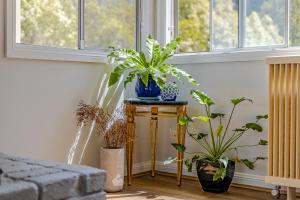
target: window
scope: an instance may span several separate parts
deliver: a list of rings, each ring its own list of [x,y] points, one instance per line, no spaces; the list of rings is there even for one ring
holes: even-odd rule
[[[83,49],[88,48],[106,50],[110,47],[121,48],[134,48],[135,46],[136,4],[135,0],[20,0],[20,22],[21,26],[20,43],[47,46],[51,46],[69,48],[78,48]],[[83,23],[78,23],[81,19]],[[81,7],[84,9],[79,9]]]
[[[300,46],[300,11],[299,13],[300,7],[300,1],[298,0],[290,0],[290,10],[289,15],[290,13],[290,18],[289,20],[290,24],[289,37],[290,35],[289,41],[291,46]]]
[[[78,0],[22,0],[20,2],[20,11],[19,15],[20,23],[20,33],[19,38],[16,38],[18,43],[26,44],[31,45],[50,46],[55,47],[74,48],[74,49],[78,47],[77,41],[78,41]]]
[[[212,49],[216,49],[237,48],[238,46],[238,0],[216,0],[213,2],[212,17],[212,36],[213,38]]]
[[[200,0],[202,1],[194,0],[179,0],[179,12],[178,23],[179,31],[178,33],[182,40],[180,51],[184,52],[188,52],[207,51],[210,49],[209,43],[210,37],[210,28],[209,30],[210,23],[209,18],[210,20],[210,4],[209,0]]]
[[[267,48],[298,46],[300,45],[300,0],[174,0],[176,5],[174,11],[175,15],[174,19],[175,29],[175,33],[181,37],[182,43],[179,51],[183,53],[217,51],[227,51],[240,49]]]
[[[135,0],[85,0],[84,26],[85,34],[85,48],[102,49],[106,50],[108,47],[123,48],[135,48],[135,34],[136,32],[135,27],[136,23],[135,4]]]
[[[275,45],[284,45],[285,43],[285,16],[285,0],[245,0],[245,12],[242,23],[245,27],[245,32],[244,39],[242,47],[270,46]]]
[[[99,52],[107,52],[111,47],[118,48],[139,48],[140,22],[139,21],[140,11],[140,0],[11,0],[7,2],[7,38],[13,44],[7,43],[7,54],[14,58],[12,51],[25,56],[23,57],[29,57],[30,53],[24,50],[37,50],[39,55],[44,53],[53,54],[61,54],[61,53],[84,56],[84,54],[99,55]]]

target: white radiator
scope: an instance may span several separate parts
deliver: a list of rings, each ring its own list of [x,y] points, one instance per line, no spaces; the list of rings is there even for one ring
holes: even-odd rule
[[[266,60],[269,65],[269,117],[268,138],[269,142],[268,153],[268,175],[265,182],[288,187],[288,199],[292,200],[296,199],[296,188],[300,188],[300,56],[294,56],[292,57],[273,57]]]

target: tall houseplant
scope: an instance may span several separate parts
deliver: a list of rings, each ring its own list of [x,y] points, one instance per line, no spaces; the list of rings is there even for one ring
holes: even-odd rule
[[[196,82],[191,75],[171,64],[167,64],[166,61],[172,57],[175,53],[180,44],[180,38],[178,37],[167,44],[161,48],[160,44],[154,39],[148,36],[146,42],[147,52],[137,52],[132,49],[116,49],[111,52],[108,56],[109,62],[116,65],[113,71],[110,75],[109,82],[109,87],[117,83],[126,71],[127,75],[124,82],[124,86],[126,87],[126,85],[134,80],[137,75],[137,79],[138,78],[135,89],[138,97],[155,97],[159,96],[160,92],[160,88],[164,86],[168,77],[174,77],[180,80],[181,76],[187,78],[191,83],[196,84]]]
[[[111,113],[106,111],[102,108],[95,105],[88,105],[81,101],[78,106],[77,113],[77,121],[78,125],[82,124],[85,126],[95,123],[95,129],[98,134],[104,137],[105,145],[101,148],[100,155],[100,168],[107,170],[107,176],[105,188],[107,192],[115,192],[119,191],[123,189],[124,179],[124,147],[126,136],[126,123],[123,106],[121,106],[116,109]]]
[[[184,152],[191,155],[191,157],[185,160],[185,164],[190,172],[192,169],[192,165],[196,162],[198,177],[204,191],[220,193],[227,191],[234,175],[235,165],[236,161],[245,165],[252,170],[256,161],[267,159],[264,157],[257,157],[253,160],[245,159],[240,159],[238,156],[238,152],[240,148],[250,147],[254,147],[262,145],[267,145],[267,141],[261,139],[257,144],[247,145],[236,145],[236,142],[247,133],[251,131],[262,132],[263,128],[259,124],[260,120],[267,119],[268,115],[257,115],[255,121],[246,123],[240,128],[235,129],[231,131],[229,130],[230,124],[237,106],[241,103],[247,101],[252,103],[252,100],[244,97],[241,98],[231,99],[233,107],[226,125],[224,121],[225,114],[212,112],[212,106],[215,104],[212,98],[211,98],[204,93],[197,90],[192,90],[191,95],[199,104],[203,106],[206,114],[205,116],[198,116],[192,117],[186,116],[179,118],[179,125],[187,125],[188,135],[199,144],[200,148],[199,152],[191,153],[187,153],[185,145],[174,143],[173,146],[178,152]],[[188,126],[195,121],[199,120],[205,123],[208,127],[208,133],[195,133],[195,130]],[[236,152],[236,158],[229,158],[228,154],[232,151]],[[164,162],[167,164],[176,161],[176,158],[171,158]],[[215,120],[218,125],[215,128],[213,125]]]

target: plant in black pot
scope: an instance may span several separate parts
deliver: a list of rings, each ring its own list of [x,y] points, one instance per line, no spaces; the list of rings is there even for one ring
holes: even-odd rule
[[[264,157],[257,157],[252,160],[239,158],[238,154],[239,148],[256,147],[262,145],[267,145],[267,141],[261,139],[257,144],[237,145],[236,142],[246,134],[249,134],[254,131],[262,133],[263,129],[259,122],[269,117],[266,115],[257,115],[255,121],[246,123],[240,128],[235,129],[231,131],[229,129],[232,118],[237,107],[240,103],[248,101],[252,103],[252,100],[244,97],[241,98],[231,99],[233,107],[227,122],[225,124],[225,114],[221,113],[212,112],[212,106],[215,104],[212,98],[208,97],[205,93],[196,90],[192,90],[191,93],[194,99],[198,101],[203,107],[206,114],[205,116],[198,116],[192,117],[186,116],[179,118],[179,125],[187,125],[187,132],[189,136],[199,144],[200,148],[199,152],[191,153],[187,152],[184,145],[174,143],[173,146],[178,152],[184,152],[191,155],[189,158],[185,160],[185,164],[190,172],[192,169],[192,165],[196,162],[196,168],[199,180],[204,191],[218,193],[222,193],[227,191],[230,185],[234,175],[236,161],[245,165],[252,170],[256,161],[267,159]],[[190,125],[198,120],[204,122],[208,127],[208,133],[197,132]],[[176,158],[170,158],[164,162],[168,164],[176,161]],[[237,154],[232,158],[228,157],[233,153]]]
[[[137,76],[137,80],[135,89],[137,97],[142,98],[157,98],[160,94],[160,89],[164,86],[166,82],[168,77],[174,77],[180,80],[181,76],[187,78],[191,83],[196,84],[196,82],[191,75],[171,64],[167,64],[166,61],[171,58],[175,54],[176,50],[179,47],[180,41],[179,37],[173,40],[161,48],[160,44],[154,39],[148,36],[146,40],[147,53],[141,52],[137,52],[132,49],[114,49],[108,56],[109,62],[116,65],[113,71],[110,75],[109,82],[109,86],[116,84],[124,73],[127,75],[124,82],[124,86],[133,81]]]

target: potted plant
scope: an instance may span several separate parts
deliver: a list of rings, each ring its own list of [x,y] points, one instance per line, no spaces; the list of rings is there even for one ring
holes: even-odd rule
[[[124,73],[127,72],[127,75],[124,82],[124,88],[129,83],[133,81],[137,75],[137,80],[135,90],[137,97],[142,98],[157,98],[160,94],[160,90],[165,84],[168,76],[174,77],[180,80],[181,77],[186,77],[191,83],[196,84],[196,82],[191,75],[171,64],[167,64],[166,61],[171,58],[175,54],[176,50],[179,46],[180,42],[180,38],[178,37],[167,44],[161,49],[159,42],[149,36],[148,36],[146,40],[147,53],[141,52],[137,52],[132,49],[114,49],[108,56],[109,62],[112,64],[117,64],[113,71],[110,75],[109,82],[109,86],[116,84]]]
[[[120,106],[112,112],[108,112],[101,108],[95,105],[88,105],[81,101],[78,106],[77,113],[76,112],[78,125],[82,124],[85,126],[95,123],[96,132],[104,137],[105,145],[101,148],[100,153],[100,168],[106,170],[107,174],[106,183],[105,188],[107,192],[117,192],[123,190],[124,178],[124,146],[126,138],[126,122],[124,112],[124,106]]]
[[[186,116],[179,118],[179,125],[187,125],[187,132],[189,136],[199,144],[200,148],[199,152],[192,153],[188,153],[184,145],[175,143],[171,145],[179,152],[184,152],[192,155],[185,160],[185,164],[189,171],[192,171],[192,166],[195,162],[198,177],[204,191],[218,193],[222,193],[227,191],[230,185],[234,175],[235,166],[235,162],[241,163],[247,166],[248,168],[253,169],[256,161],[267,159],[264,157],[257,157],[253,160],[245,159],[240,159],[238,156],[238,150],[241,148],[250,147],[254,147],[262,145],[267,145],[267,141],[261,139],[257,144],[249,145],[236,145],[236,142],[247,133],[251,131],[262,132],[263,128],[259,124],[260,120],[267,119],[268,115],[260,115],[256,116],[256,121],[247,123],[240,128],[235,129],[231,131],[229,130],[230,124],[235,110],[240,103],[247,101],[252,103],[252,100],[244,97],[241,98],[231,99],[233,107],[228,120],[226,124],[224,124],[224,120],[225,114],[221,113],[212,112],[212,106],[215,104],[212,98],[209,97],[204,93],[197,90],[192,90],[191,93],[192,97],[202,105],[206,114],[205,116],[198,116],[192,117]],[[198,120],[199,120],[205,123],[208,127],[209,133],[195,133],[195,130],[188,125]],[[164,164],[168,164],[176,161],[176,158],[169,158]],[[236,153],[235,158],[229,158],[228,154],[232,151]],[[212,124],[218,124],[215,128]]]

